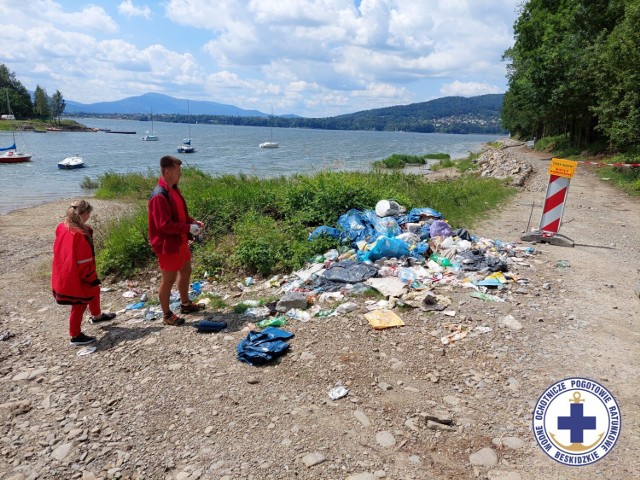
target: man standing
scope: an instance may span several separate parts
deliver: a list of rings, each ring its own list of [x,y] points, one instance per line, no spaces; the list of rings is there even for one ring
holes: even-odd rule
[[[194,304],[189,298],[188,293],[192,268],[189,241],[204,228],[204,224],[190,217],[188,211],[186,203],[178,187],[178,183],[181,177],[181,160],[173,156],[163,156],[160,160],[161,175],[156,186],[152,192],[148,204],[148,224],[149,238],[152,248],[158,257],[162,276],[158,291],[159,300],[163,313],[163,322],[167,325],[178,326],[184,324],[184,319],[179,317],[170,310],[170,299],[171,289],[176,280],[181,302],[180,313],[185,314],[196,312],[205,308],[203,304]]]

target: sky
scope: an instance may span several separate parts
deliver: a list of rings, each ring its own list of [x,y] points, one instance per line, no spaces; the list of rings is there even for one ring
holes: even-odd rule
[[[65,99],[83,103],[113,101],[152,92],[183,99],[211,101],[279,115],[294,114],[306,117],[325,117],[382,107],[422,102],[446,96],[470,96],[506,92],[506,64],[502,60],[503,52],[513,45],[513,27],[521,0],[95,0],[0,0],[0,16],[3,20],[0,48],[0,60],[29,91],[41,86],[50,95],[59,90]]]

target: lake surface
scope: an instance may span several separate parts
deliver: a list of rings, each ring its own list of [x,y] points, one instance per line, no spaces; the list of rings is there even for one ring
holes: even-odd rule
[[[280,143],[279,149],[262,149],[257,146],[271,137],[269,127],[193,125],[154,122],[154,130],[159,136],[159,142],[144,142],[140,139],[151,126],[151,122],[97,119],[82,119],[78,122],[91,127],[119,131],[135,131],[136,135],[99,132],[54,132],[40,133],[26,132],[15,135],[19,150],[32,152],[32,162],[21,164],[0,164],[2,183],[0,190],[0,214],[14,210],[62,198],[70,198],[91,193],[81,188],[80,183],[85,176],[95,179],[107,171],[121,173],[136,172],[145,173],[150,169],[159,174],[159,158],[168,154],[175,155],[187,163],[213,175],[242,173],[262,177],[289,175],[295,173],[311,174],[323,170],[369,171],[374,161],[383,159],[394,153],[417,155],[429,153],[449,153],[453,159],[466,157],[469,152],[479,151],[484,144],[497,139],[500,135],[465,135],[359,131],[336,131],[301,129],[273,129],[273,140]],[[76,170],[59,170],[56,163],[69,155],[77,155],[84,157],[86,167]],[[191,154],[177,154],[176,149],[190,133],[196,152]],[[7,146],[13,143],[9,132],[0,132],[0,146]]]

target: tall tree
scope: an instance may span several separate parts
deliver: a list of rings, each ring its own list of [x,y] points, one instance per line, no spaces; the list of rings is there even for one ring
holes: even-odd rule
[[[513,133],[528,137],[565,134],[572,145],[583,146],[595,141],[601,133],[597,126],[598,119],[596,114],[598,83],[597,62],[593,62],[595,45],[613,31],[621,16],[625,3],[638,3],[638,0],[531,0],[524,4],[514,27],[515,39],[514,46],[505,52],[504,59],[509,61],[507,75],[509,86],[503,109],[503,125]]]
[[[50,118],[50,100],[47,94],[46,90],[38,85],[36,88],[34,95],[34,110],[36,115],[43,119]]]
[[[11,110],[17,118],[27,118],[33,116],[33,106],[30,95],[26,88],[16,78],[14,72],[10,71],[4,64],[0,63],[0,90],[6,90],[8,94],[11,105]],[[7,103],[3,98],[2,104]],[[7,109],[6,105],[2,110]]]
[[[62,94],[58,89],[51,98],[50,106],[51,112],[52,117],[60,124],[60,117],[64,111],[66,104]]]

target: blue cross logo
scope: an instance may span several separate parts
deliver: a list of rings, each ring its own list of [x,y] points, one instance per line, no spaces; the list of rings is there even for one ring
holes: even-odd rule
[[[583,409],[584,405],[580,402],[584,402],[579,392],[574,392],[572,402],[570,406],[570,415],[566,416],[558,417],[558,429],[565,430],[570,430],[570,443],[583,443],[584,435],[584,430],[592,430],[596,429],[596,416],[589,416],[585,417]]]

